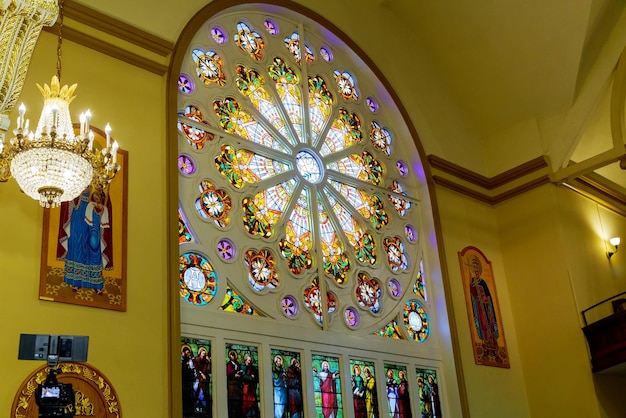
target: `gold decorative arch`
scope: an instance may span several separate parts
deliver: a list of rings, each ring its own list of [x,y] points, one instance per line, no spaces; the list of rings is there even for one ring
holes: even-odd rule
[[[58,383],[71,383],[75,393],[75,416],[89,416],[101,418],[122,418],[121,410],[117,394],[109,381],[100,371],[85,363],[68,363],[59,363],[60,372],[57,376]],[[38,416],[38,409],[34,395],[39,383],[44,383],[50,367],[46,365],[33,372],[22,384],[16,394],[11,410],[11,418],[34,418]]]

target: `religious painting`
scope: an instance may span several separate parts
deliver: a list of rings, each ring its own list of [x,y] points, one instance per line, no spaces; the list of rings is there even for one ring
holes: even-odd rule
[[[120,149],[115,156],[120,169],[107,188],[100,187],[95,181],[73,200],[64,202],[57,208],[44,208],[42,248],[39,295],[40,300],[54,301],[121,311],[126,311],[127,292],[126,275],[127,188],[128,176],[128,152]],[[101,147],[106,144],[105,133],[92,127],[95,137],[94,142]]]
[[[375,374],[374,363],[370,361],[350,359],[351,379],[351,385],[353,400],[354,418],[379,418],[377,388]]]
[[[394,364],[385,363],[384,366],[386,372],[385,383],[390,418],[412,418],[410,392],[406,366]]]
[[[475,363],[481,365],[509,368],[510,366],[496,291],[495,281],[490,261],[485,256],[478,248],[468,246],[458,253],[464,290],[473,348]]]
[[[228,405],[228,418],[238,418],[245,417],[260,418],[260,413],[259,373],[258,364],[258,347],[238,344],[226,344],[226,373]]]
[[[343,402],[341,388],[341,378],[339,364],[339,359],[336,357],[312,354],[312,365],[316,418],[343,418]]]
[[[440,398],[439,385],[436,371],[431,369],[427,369],[416,367],[416,376],[420,406],[421,418],[442,418],[441,403]]]
[[[211,342],[208,340],[183,337],[181,341],[182,392],[182,396],[183,418],[212,418],[212,401],[213,397],[212,388],[212,375]]]
[[[303,405],[302,382],[300,355],[299,353],[280,349],[271,349],[272,365],[273,396],[274,402],[274,418],[303,418]]]

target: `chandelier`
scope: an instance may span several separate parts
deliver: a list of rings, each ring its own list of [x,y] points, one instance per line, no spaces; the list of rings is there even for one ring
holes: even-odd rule
[[[41,206],[48,208],[59,206],[61,202],[72,200],[90,185],[104,191],[120,169],[116,161],[118,146],[117,141],[111,142],[111,126],[106,126],[106,145],[99,144],[90,128],[91,112],[80,114],[80,127],[77,135],[70,116],[69,105],[75,97],[73,94],[78,84],[60,86],[60,72],[62,13],[63,0],[59,0],[59,32],[57,52],[57,75],[53,76],[50,85],[38,86],[45,103],[35,132],[29,131],[29,120],[25,118],[25,106],[20,104],[16,127],[13,131],[14,136],[5,144],[4,137],[0,143],[0,171],[4,178],[0,180],[8,180],[8,171],[17,182],[24,193],[40,202]]]

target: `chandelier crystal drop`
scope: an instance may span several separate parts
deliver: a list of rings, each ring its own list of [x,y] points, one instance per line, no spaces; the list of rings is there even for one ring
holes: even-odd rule
[[[106,189],[120,168],[116,161],[118,146],[116,141],[111,144],[109,124],[105,129],[106,137],[106,146],[99,146],[94,139],[94,135],[89,126],[91,115],[89,111],[81,115],[79,134],[75,135],[69,109],[77,84],[60,86],[58,77],[54,76],[50,84],[37,85],[44,98],[44,106],[35,132],[29,132],[29,121],[25,119],[25,108],[23,104],[19,107],[17,126],[13,131],[15,136],[7,144],[0,142],[0,173],[4,177],[0,180],[8,180],[8,168],[23,192],[34,199],[39,200],[42,206],[48,208],[59,206],[61,202],[72,200],[91,184],[92,188]]]

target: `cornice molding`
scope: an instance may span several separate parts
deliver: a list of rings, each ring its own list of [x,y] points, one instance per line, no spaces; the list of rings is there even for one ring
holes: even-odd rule
[[[496,205],[540,186],[550,183],[563,186],[584,196],[626,218],[626,192],[619,186],[598,174],[590,173],[562,182],[554,181],[549,170],[549,163],[545,156],[538,157],[504,172],[492,177],[487,177],[433,155],[427,157],[433,175],[433,181],[436,185],[456,192],[489,205]]]
[[[164,39],[121,21],[70,0],[67,0],[64,7],[64,15],[67,19],[63,25],[63,38],[161,76],[167,74],[169,58],[174,48],[174,44]],[[58,34],[58,23],[51,27],[44,27],[44,31],[54,34]],[[109,41],[102,40],[105,36]],[[79,23],[73,27],[73,22]]]

